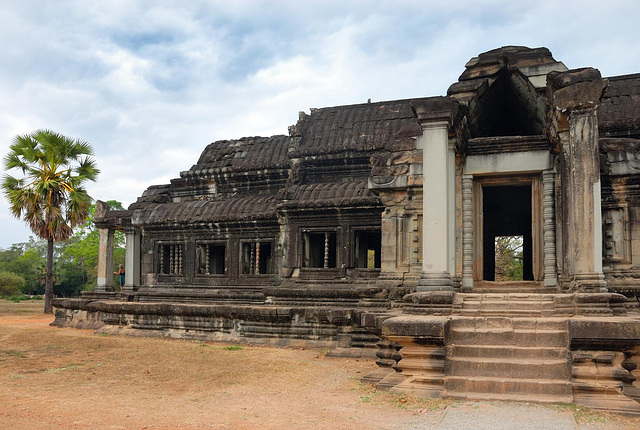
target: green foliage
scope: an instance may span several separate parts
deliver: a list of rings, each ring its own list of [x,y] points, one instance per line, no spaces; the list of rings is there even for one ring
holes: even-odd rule
[[[497,236],[495,239],[495,281],[510,281],[523,280],[523,240],[522,236]]]
[[[15,303],[19,303],[23,301],[27,301],[30,300],[30,296],[28,296],[24,294],[16,294],[18,295],[13,295],[6,298],[6,300],[11,301]],[[40,296],[35,296],[38,297]]]
[[[55,243],[54,252],[55,263],[53,267],[53,292],[56,297],[72,297],[77,296],[83,291],[95,288],[97,273],[98,249],[98,232],[93,223],[94,205],[92,205],[86,222],[79,226],[71,238],[64,242]],[[35,240],[32,236],[28,242],[14,244],[7,250],[0,249],[0,271],[10,272],[24,278],[24,285],[21,290],[15,293],[19,300],[25,300],[20,294],[33,295],[43,295],[46,276],[46,261],[47,243],[43,240]],[[124,264],[125,255],[124,242],[124,234],[117,231],[114,237],[114,272],[118,264]],[[115,201],[107,201],[111,209],[123,210],[122,203]]]
[[[61,259],[73,263],[73,265],[80,268],[87,275],[84,281],[85,289],[93,289],[96,283],[98,259],[99,237],[98,231],[93,224],[93,218],[96,206],[92,204],[89,217],[85,223],[79,226],[74,236],[66,242],[62,252]],[[125,238],[124,233],[117,231],[114,233],[113,252],[114,272],[119,264],[124,264],[125,258]],[[106,202],[111,210],[125,210],[120,202],[114,200],[110,200]]]
[[[24,287],[25,283],[25,279],[22,277],[14,273],[5,271],[0,271],[0,296],[12,296],[21,293]]]
[[[0,250],[0,270],[11,272],[20,276],[25,280],[25,284],[22,290],[24,294],[44,294],[44,286],[42,282],[42,277],[46,269],[46,242],[41,240],[37,241],[31,236],[28,242],[14,244],[7,250]]]

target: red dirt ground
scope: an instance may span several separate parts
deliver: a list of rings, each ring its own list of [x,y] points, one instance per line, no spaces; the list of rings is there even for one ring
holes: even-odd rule
[[[50,327],[53,316],[42,314],[42,302],[12,303],[0,300],[0,429],[32,430],[37,429],[280,429],[386,429],[431,428],[439,423],[447,406],[457,406],[457,402],[419,399],[381,392],[359,382],[360,378],[376,368],[372,360],[328,358],[324,351],[315,349],[292,349],[245,346],[232,348],[228,345],[174,340],[95,335],[93,331]],[[640,429],[640,420],[617,417],[570,406],[558,406],[574,414],[582,429]]]

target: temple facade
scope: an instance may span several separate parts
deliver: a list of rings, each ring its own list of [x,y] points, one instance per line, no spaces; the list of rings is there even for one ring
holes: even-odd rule
[[[640,74],[603,78],[595,68],[569,69],[545,48],[503,47],[472,58],[446,95],[315,109],[299,118],[286,135],[220,141],[209,144],[193,167],[168,184],[151,186],[125,211],[111,211],[102,201],[96,204],[95,223],[100,232],[100,260],[97,288],[78,299],[55,299],[57,325],[97,328],[104,331],[201,339],[331,347],[334,356],[376,356],[379,369],[364,379],[380,387],[432,397],[485,398],[575,402],[630,413],[640,413],[635,377],[640,341],[638,302],[640,277]],[[517,280],[502,281],[496,262],[496,239],[512,237],[521,245],[522,273]],[[126,284],[122,293],[113,290],[112,237],[117,229],[126,233]]]

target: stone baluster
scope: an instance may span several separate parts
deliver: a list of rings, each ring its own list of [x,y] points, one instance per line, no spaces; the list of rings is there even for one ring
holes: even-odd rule
[[[544,264],[544,287],[557,287],[556,257],[555,234],[554,185],[555,187],[555,174],[553,170],[545,170],[543,173],[543,242]]]
[[[328,269],[329,265],[329,233],[325,231],[324,251],[324,260],[323,267]]]
[[[255,247],[255,273],[256,275],[260,273],[259,269],[260,267],[260,243],[258,242],[256,242]]]
[[[255,252],[256,248],[255,247],[255,243],[252,242],[250,246],[250,263],[249,274],[251,274],[255,273]]]
[[[463,262],[462,287],[466,290],[473,289],[473,256],[474,252],[473,247],[474,236],[473,213],[473,175],[464,174],[462,177],[462,211],[463,221],[462,225],[463,231]]]

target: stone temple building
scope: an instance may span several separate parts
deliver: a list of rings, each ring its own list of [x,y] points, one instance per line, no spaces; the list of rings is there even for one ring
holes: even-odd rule
[[[192,168],[167,184],[150,186],[126,211],[113,211],[98,201],[95,222],[100,232],[100,261],[97,288],[78,299],[55,299],[57,326],[94,327],[114,333],[329,348],[332,355],[377,357],[378,369],[363,379],[378,387],[430,397],[572,402],[629,413],[640,413],[636,366],[640,360],[640,316],[637,297],[640,290],[640,74],[603,78],[597,68],[569,69],[546,49],[507,46],[472,57],[446,95],[313,109],[302,114],[286,135],[218,141],[208,145]],[[522,244],[522,280],[496,281],[495,238],[516,236]],[[126,284],[122,293],[113,290],[112,237],[117,229],[126,233]]]

